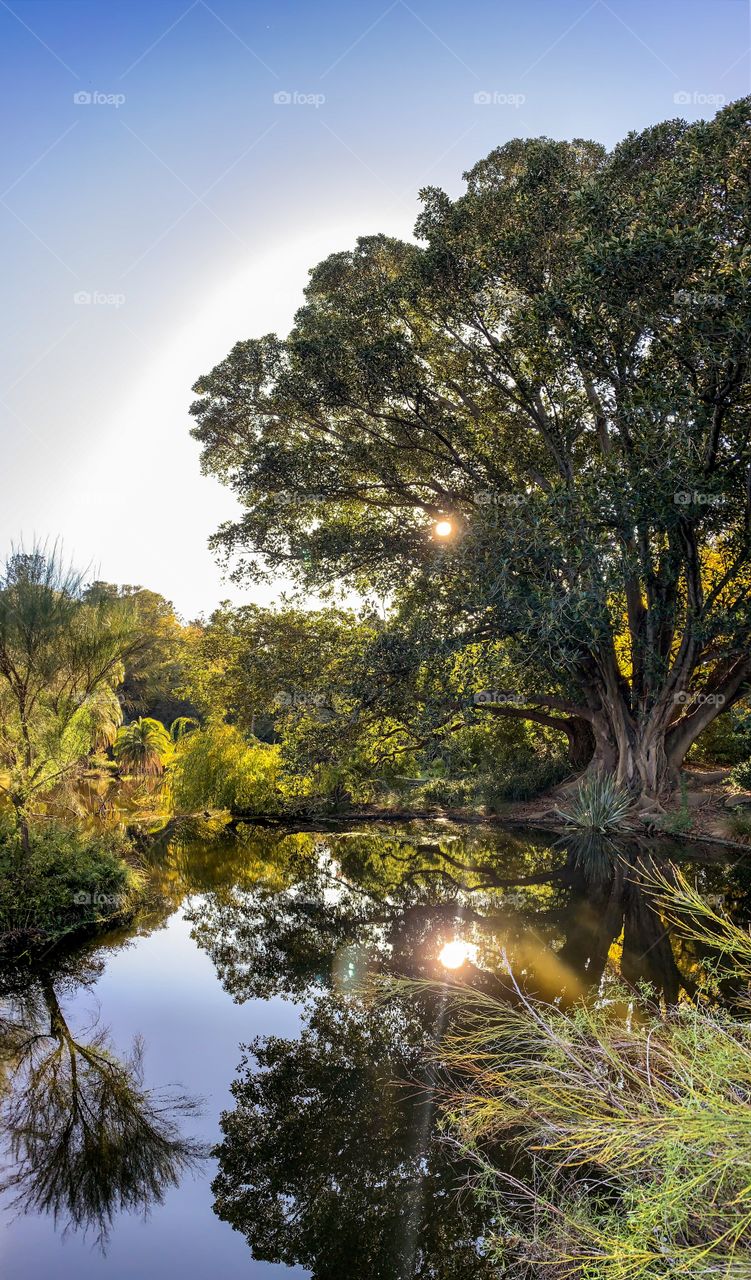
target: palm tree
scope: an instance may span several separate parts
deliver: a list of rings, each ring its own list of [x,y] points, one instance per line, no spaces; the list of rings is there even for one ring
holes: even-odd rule
[[[86,720],[93,750],[100,752],[114,746],[123,718],[122,706],[114,689],[108,685],[101,685],[87,700],[85,706]]]
[[[172,744],[167,730],[160,721],[149,717],[139,717],[138,719],[119,729],[114,746],[114,755],[121,770],[133,774],[144,776],[158,776],[163,772],[165,764],[172,751]]]
[[[177,743],[187,734],[199,728],[199,721],[193,717],[185,716],[180,716],[174,720],[170,726],[169,735],[172,742]]]

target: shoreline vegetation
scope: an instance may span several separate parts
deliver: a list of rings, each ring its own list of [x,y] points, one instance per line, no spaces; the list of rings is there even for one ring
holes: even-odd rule
[[[697,1280],[713,1275],[747,1276],[751,1265],[751,943],[748,932],[728,920],[673,867],[669,879],[656,869],[640,873],[677,937],[702,946],[711,958],[692,998],[667,1005],[647,982],[635,987],[611,973],[592,996],[569,1003],[549,1002],[526,992],[508,966],[503,997],[461,985],[442,988],[453,1012],[452,1025],[431,1054],[440,1081],[439,1096],[446,1137],[471,1166],[470,1185],[495,1222],[484,1248],[503,1276],[586,1277],[590,1280],[656,1280],[666,1274]],[[430,984],[394,979],[383,984],[379,999],[416,1000]]]
[[[32,827],[27,844],[5,822],[0,828],[0,958],[38,957],[68,943],[129,922],[148,899],[148,886],[133,845],[125,836],[111,832],[88,834],[55,823]]]

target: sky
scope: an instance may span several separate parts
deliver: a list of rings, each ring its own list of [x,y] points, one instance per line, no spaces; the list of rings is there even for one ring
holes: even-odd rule
[[[368,0],[274,0],[0,0],[0,99],[4,126],[0,154],[0,234],[5,328],[0,354],[0,555],[22,540],[54,539],[89,577],[146,586],[167,596],[186,619],[209,613],[220,600],[262,598],[225,581],[206,543],[213,530],[236,511],[233,495],[200,472],[199,446],[190,436],[191,386],[242,339],[289,328],[311,267],[330,252],[350,247],[360,233],[411,236],[422,186],[436,185],[457,196],[463,171],[513,136],[588,137],[612,147],[625,133],[677,115],[698,120],[751,90],[751,8],[749,0]]]

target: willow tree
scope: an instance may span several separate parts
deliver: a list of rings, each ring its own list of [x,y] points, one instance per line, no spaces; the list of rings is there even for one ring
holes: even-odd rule
[[[286,570],[310,585],[335,579],[389,594],[397,607],[429,617],[448,645],[505,644],[525,682],[519,698],[498,708],[503,714],[574,725],[591,741],[592,769],[609,773],[652,800],[673,788],[682,760],[698,733],[746,693],[751,672],[749,375],[751,235],[749,100],[732,104],[708,122],[670,121],[628,137],[610,153],[594,142],[517,139],[491,153],[466,175],[466,192],[453,200],[436,188],[423,191],[416,244],[372,236],[318,264],[290,335],[241,342],[197,387],[194,436],[203,444],[203,468],[231,485],[246,509],[214,539],[245,574]]]

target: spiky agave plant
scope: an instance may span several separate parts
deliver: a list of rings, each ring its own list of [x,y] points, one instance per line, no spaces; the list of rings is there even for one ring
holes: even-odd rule
[[[173,748],[168,731],[160,721],[149,717],[141,717],[118,730],[113,750],[115,758],[122,772],[147,777],[156,777],[162,774]]]
[[[633,801],[629,793],[618,785],[612,775],[596,776],[584,779],[580,784],[569,810],[557,810],[568,827],[599,833],[609,832],[627,826]]]

